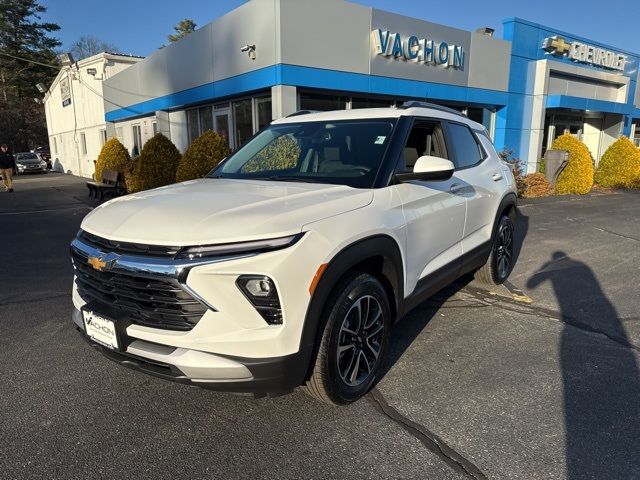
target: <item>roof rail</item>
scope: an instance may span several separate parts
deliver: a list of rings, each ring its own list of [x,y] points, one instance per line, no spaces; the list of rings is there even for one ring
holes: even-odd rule
[[[304,115],[312,113],[316,113],[316,111],[308,110],[300,110],[286,116],[285,118],[296,117],[294,116]]]
[[[428,108],[445,112],[460,116],[466,117],[467,116],[455,109],[440,105],[432,103],[419,101],[407,101],[402,104],[399,108],[405,109],[412,108]]]

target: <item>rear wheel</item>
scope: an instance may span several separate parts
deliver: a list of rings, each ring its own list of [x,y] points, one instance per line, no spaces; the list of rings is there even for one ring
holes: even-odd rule
[[[339,405],[353,402],[368,392],[376,379],[386,351],[391,323],[389,302],[384,288],[380,281],[371,275],[362,273],[354,273],[339,283],[330,297],[323,316],[326,325],[322,337],[311,376],[304,388],[308,394],[327,403]]]
[[[481,282],[490,285],[496,285],[501,284],[507,279],[513,268],[514,264],[514,234],[515,230],[513,221],[507,215],[503,215],[500,219],[493,241],[491,252],[486,262],[475,274],[475,278]]]

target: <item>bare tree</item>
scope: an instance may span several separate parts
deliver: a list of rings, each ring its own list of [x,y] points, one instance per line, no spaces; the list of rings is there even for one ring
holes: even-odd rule
[[[75,59],[79,60],[104,52],[115,52],[119,49],[115,45],[101,40],[91,35],[83,35],[71,45],[70,50]]]

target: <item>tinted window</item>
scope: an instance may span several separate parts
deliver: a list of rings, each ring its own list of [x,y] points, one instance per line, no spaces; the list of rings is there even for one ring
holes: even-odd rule
[[[448,159],[442,128],[440,122],[430,121],[416,121],[412,128],[404,148],[403,154],[396,170],[399,173],[411,172],[418,158],[422,156],[433,156]]]
[[[479,163],[483,157],[480,147],[475,138],[468,127],[458,124],[449,124],[451,139],[455,149],[455,158],[454,162],[456,169],[459,169],[471,166]]]

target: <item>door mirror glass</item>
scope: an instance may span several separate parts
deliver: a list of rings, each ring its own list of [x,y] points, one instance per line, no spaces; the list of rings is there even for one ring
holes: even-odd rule
[[[453,175],[454,169],[453,163],[449,160],[434,156],[425,155],[418,158],[413,168],[413,172],[396,174],[396,179],[401,182],[403,181],[418,180],[431,180],[429,181],[445,180],[449,179]]]

